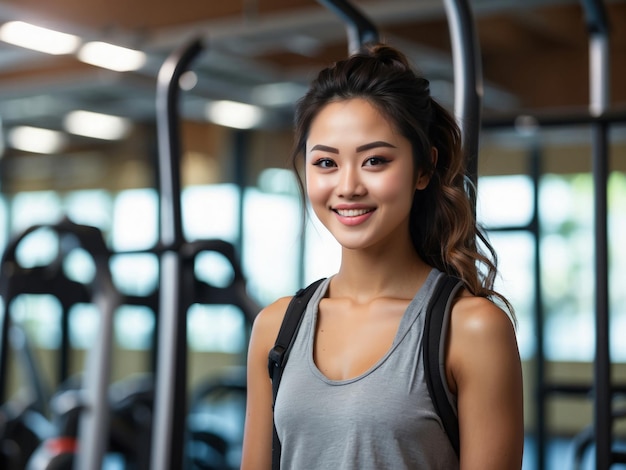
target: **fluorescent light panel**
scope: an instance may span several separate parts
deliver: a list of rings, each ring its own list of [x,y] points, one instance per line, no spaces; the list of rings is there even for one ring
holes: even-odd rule
[[[205,109],[205,115],[210,121],[223,126],[241,129],[247,129],[252,128],[260,124],[263,118],[263,111],[260,107],[248,104],[225,100],[212,102],[207,105]]]
[[[0,39],[5,42],[38,51],[50,54],[57,55],[74,53],[78,48],[80,44],[80,38],[73,35],[52,30],[20,21],[11,21],[0,26]]]
[[[81,110],[70,112],[64,119],[64,126],[67,131],[73,134],[95,138],[109,140],[117,140],[126,136],[131,128],[131,124],[129,120],[121,117],[92,112]]]
[[[86,43],[77,53],[79,60],[97,66],[120,72],[131,71],[140,69],[146,63],[146,54],[140,51],[134,50],[104,42],[98,41]]]
[[[59,152],[66,143],[67,139],[63,133],[56,131],[28,126],[20,126],[9,130],[7,139],[10,146],[16,149],[28,152],[47,154],[51,154]]]

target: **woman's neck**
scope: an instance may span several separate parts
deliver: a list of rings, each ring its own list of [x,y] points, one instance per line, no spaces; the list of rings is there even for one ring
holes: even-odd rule
[[[346,296],[351,297],[356,300],[365,302],[369,299],[382,297],[403,298],[412,298],[419,287],[425,280],[432,268],[422,260],[412,246],[399,246],[395,245],[376,250],[355,250],[343,249],[340,268],[331,285],[331,295]]]

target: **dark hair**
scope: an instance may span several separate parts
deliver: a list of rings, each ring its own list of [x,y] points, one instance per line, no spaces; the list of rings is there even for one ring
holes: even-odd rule
[[[292,158],[293,168],[298,168],[298,156],[304,154],[311,123],[323,107],[333,101],[360,98],[366,100],[393,123],[400,133],[412,143],[415,177],[419,171],[432,174],[427,188],[415,192],[410,219],[410,230],[414,247],[424,261],[442,271],[460,278],[472,294],[501,300],[513,315],[513,310],[507,299],[492,289],[497,271],[495,252],[478,226],[468,194],[465,161],[460,130],[454,118],[430,96],[429,82],[415,71],[401,52],[387,45],[377,44],[369,46],[362,51],[323,69],[312,83],[307,93],[297,104],[295,118],[295,144]],[[433,146],[438,156],[435,167],[431,158]]]

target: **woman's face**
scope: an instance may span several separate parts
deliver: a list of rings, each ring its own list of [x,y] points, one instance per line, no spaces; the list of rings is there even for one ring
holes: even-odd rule
[[[428,183],[428,177],[418,173],[416,181],[410,142],[398,132],[391,122],[382,115],[367,100],[356,98],[329,103],[321,110],[312,122],[306,144],[306,182],[307,194],[316,215],[343,247],[351,249],[363,249],[409,239],[408,220],[415,190],[424,188]]]

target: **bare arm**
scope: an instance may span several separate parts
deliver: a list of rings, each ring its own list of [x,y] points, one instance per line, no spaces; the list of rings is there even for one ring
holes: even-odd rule
[[[485,298],[462,297],[453,308],[447,363],[448,379],[457,394],[461,445],[461,470],[482,470],[521,469],[524,434],[522,377],[520,360],[513,325],[504,312]]]
[[[249,347],[247,371],[247,394],[246,417],[241,468],[243,470],[271,470],[271,453],[273,430],[272,397],[272,386],[268,371],[268,353],[273,346],[290,298],[281,299],[267,307],[256,317],[254,324]]]

